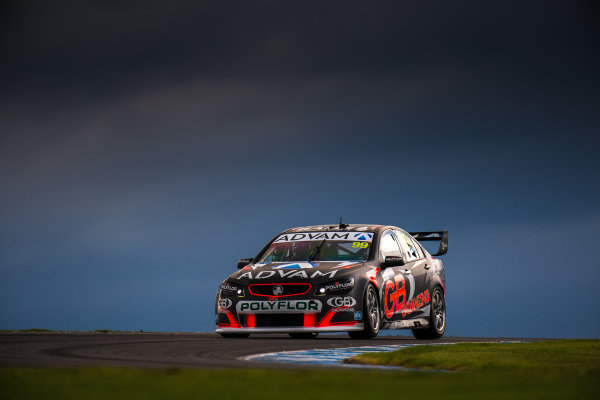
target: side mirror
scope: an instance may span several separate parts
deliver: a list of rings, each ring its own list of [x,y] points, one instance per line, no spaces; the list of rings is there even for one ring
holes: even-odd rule
[[[385,260],[382,264],[382,268],[401,266],[405,265],[405,262],[402,256],[387,256],[386,255]]]
[[[237,264],[237,268],[240,269],[246,266],[252,262],[253,258],[245,258],[238,260]]]

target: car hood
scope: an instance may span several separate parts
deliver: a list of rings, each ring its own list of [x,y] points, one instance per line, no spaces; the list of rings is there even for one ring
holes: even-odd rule
[[[236,281],[243,284],[254,283],[289,282],[296,282],[311,281],[316,282],[325,281],[338,278],[348,274],[349,270],[362,266],[363,262],[334,261],[336,262],[292,262],[262,263],[250,264],[231,275],[228,279]]]

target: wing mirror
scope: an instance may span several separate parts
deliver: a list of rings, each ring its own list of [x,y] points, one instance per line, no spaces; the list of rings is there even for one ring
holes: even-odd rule
[[[402,256],[387,256],[386,255],[385,260],[382,264],[382,268],[401,266],[405,265],[405,262]]]
[[[246,266],[252,262],[253,258],[245,258],[238,260],[237,264],[237,268],[240,269]]]

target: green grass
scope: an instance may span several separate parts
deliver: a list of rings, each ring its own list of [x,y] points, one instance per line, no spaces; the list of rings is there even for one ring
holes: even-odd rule
[[[347,361],[349,362],[368,364],[403,366],[412,368],[480,372],[536,373],[549,375],[557,375],[600,376],[600,340],[556,340],[550,341],[523,343],[464,343],[451,345],[429,346],[417,346],[391,352],[361,354]]]
[[[460,367],[455,369],[471,371],[461,373],[409,372],[335,368],[337,369],[261,370],[240,369],[216,370],[168,368],[152,369],[90,367],[70,368],[0,368],[0,399],[211,399],[240,399],[245,398],[265,400],[347,399],[408,398],[429,398],[440,395],[445,399],[595,399],[600,389],[598,381],[598,341],[560,341],[549,342],[533,351],[520,349],[525,345],[470,345],[471,350],[462,352],[458,351],[462,345],[411,348],[400,352],[410,351],[415,356],[433,350],[438,360],[432,367],[451,364],[442,361],[457,357],[470,364],[469,368]]]

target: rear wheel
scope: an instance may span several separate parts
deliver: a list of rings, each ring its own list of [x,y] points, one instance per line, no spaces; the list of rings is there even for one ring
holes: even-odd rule
[[[249,334],[241,333],[220,333],[221,336],[225,338],[248,338],[249,336]]]
[[[431,298],[429,325],[427,329],[413,329],[412,331],[415,338],[428,340],[441,338],[445,332],[446,322],[446,308],[444,295],[441,288],[439,286],[434,288]]]
[[[363,319],[364,329],[361,331],[349,331],[348,333],[351,338],[356,339],[369,339],[375,337],[379,333],[380,317],[379,300],[377,292],[373,284],[369,283],[366,289],[363,302]]]
[[[318,333],[312,332],[292,332],[294,333],[289,333],[289,336],[294,339],[313,339],[317,337],[318,335]]]

